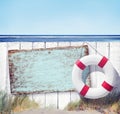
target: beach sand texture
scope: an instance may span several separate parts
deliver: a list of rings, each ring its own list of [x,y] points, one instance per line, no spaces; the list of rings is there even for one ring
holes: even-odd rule
[[[16,113],[14,114],[102,114],[99,112],[91,110],[79,111],[68,111],[58,110],[44,109],[40,109],[36,110],[30,110]]]

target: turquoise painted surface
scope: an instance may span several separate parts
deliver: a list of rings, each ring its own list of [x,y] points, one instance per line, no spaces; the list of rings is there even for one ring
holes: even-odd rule
[[[27,51],[21,51],[13,53],[9,55],[10,69],[11,91],[12,90],[13,93],[20,92],[28,92],[26,93],[35,92],[39,92],[46,91],[50,92],[55,91],[67,91],[72,90],[74,89],[71,78],[72,76],[72,69],[74,64],[76,60],[80,58],[80,56],[84,56],[88,50],[87,47],[68,47],[70,48],[56,49],[37,50]],[[89,69],[87,68],[84,73],[84,77],[86,77],[89,71]]]

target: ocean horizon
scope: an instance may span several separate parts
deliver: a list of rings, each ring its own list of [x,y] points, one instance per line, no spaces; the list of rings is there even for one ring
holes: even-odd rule
[[[116,41],[120,41],[120,35],[0,35],[0,42],[79,42],[81,41],[86,42],[86,41],[93,42],[107,42]]]

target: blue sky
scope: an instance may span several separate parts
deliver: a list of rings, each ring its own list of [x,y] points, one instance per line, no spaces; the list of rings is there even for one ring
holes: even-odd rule
[[[55,34],[71,34],[73,35],[80,34],[84,35],[89,34],[120,34],[120,0],[0,0],[0,34],[37,34],[35,35],[42,34],[47,34],[51,35]]]

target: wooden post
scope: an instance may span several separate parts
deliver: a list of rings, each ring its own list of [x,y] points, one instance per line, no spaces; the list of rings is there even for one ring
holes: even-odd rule
[[[59,91],[57,91],[57,109],[59,109]]]

